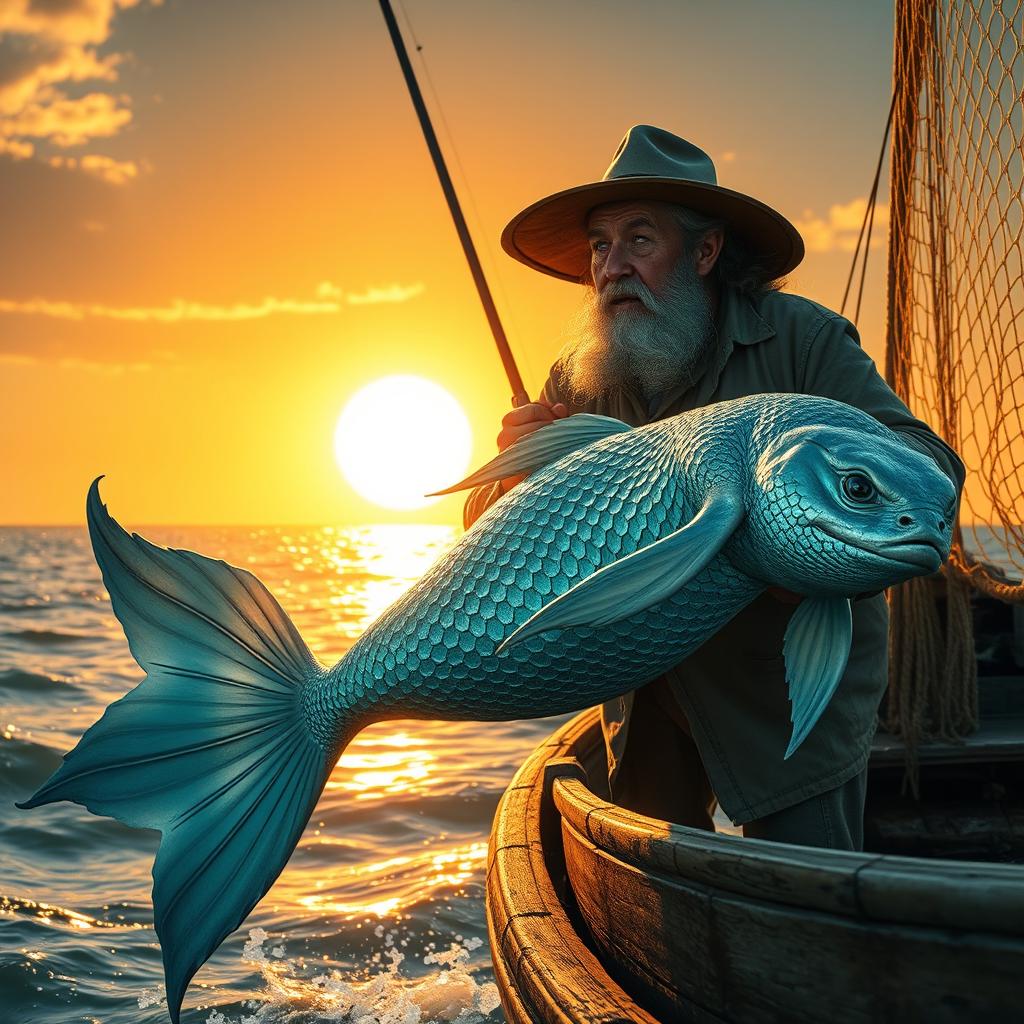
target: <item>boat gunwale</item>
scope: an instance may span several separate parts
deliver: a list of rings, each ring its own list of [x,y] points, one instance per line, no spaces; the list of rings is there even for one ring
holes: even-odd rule
[[[572,750],[582,753],[590,734],[578,715],[538,747],[521,767],[499,802],[489,843],[486,888],[486,917],[495,973],[505,1013],[514,1024],[542,1021],[546,1024],[620,1024],[625,1021],[658,1024],[608,973],[596,955],[580,938],[557,893],[549,873],[540,826],[543,802],[545,765]]]
[[[694,881],[720,891],[803,908],[820,910],[872,922],[1021,934],[1024,917],[1024,866],[801,847],[706,831],[646,817],[599,798],[577,777],[556,778],[551,787],[554,804],[564,822],[602,851],[642,871],[656,871]],[[584,712],[552,737],[578,756],[601,740],[597,712]]]

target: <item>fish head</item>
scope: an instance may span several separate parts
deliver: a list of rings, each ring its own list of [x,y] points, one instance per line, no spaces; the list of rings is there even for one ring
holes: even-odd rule
[[[872,422],[864,430],[832,426],[804,426],[784,432],[759,455],[752,476],[753,493],[748,500],[748,528],[754,535],[754,544],[747,544],[748,556],[760,561],[754,574],[769,583],[807,595],[853,595],[890,586],[915,576],[937,572],[948,556],[957,508],[957,493],[952,483],[928,456],[908,446],[894,433],[876,431]]]

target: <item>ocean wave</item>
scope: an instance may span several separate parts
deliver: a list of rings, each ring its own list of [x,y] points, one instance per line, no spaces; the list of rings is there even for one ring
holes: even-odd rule
[[[49,611],[58,608],[65,607],[65,602],[43,601],[32,598],[21,601],[0,601],[0,613],[7,612],[11,613]]]
[[[0,765],[4,769],[0,774],[0,790],[24,794],[41,784],[60,765],[61,756],[49,746],[5,732],[3,735],[6,742],[0,747]],[[24,795],[19,795],[16,799],[25,799]]]
[[[16,933],[11,944],[20,947],[0,953],[0,1018],[6,1024],[61,1024],[72,1021],[102,1021],[109,1024],[167,1024],[166,1010],[154,1015],[141,1013],[126,993],[153,975],[156,964],[142,971],[121,957],[122,944],[135,933],[113,932],[105,928],[96,935],[91,925],[81,930],[73,926],[46,930],[46,938],[33,928],[19,927],[19,922],[33,921],[30,916],[18,915],[11,930]],[[118,963],[120,984],[111,985],[102,978],[111,970],[110,961]],[[119,944],[116,953],[109,943],[113,940]]]
[[[80,930],[99,928],[121,929],[128,928],[134,929],[146,927],[140,924],[112,922],[89,916],[70,909],[22,898],[0,894],[0,913],[16,916],[25,916],[44,921],[48,924]]]
[[[38,646],[62,645],[95,640],[94,635],[70,633],[60,631],[25,629],[18,631],[8,632],[4,635],[11,639]]]
[[[83,696],[83,690],[71,682],[42,674],[15,668],[0,670],[0,690],[22,694],[79,698]]]

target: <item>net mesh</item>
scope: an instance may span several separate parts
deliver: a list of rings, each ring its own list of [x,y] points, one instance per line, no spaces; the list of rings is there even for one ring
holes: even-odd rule
[[[940,616],[933,582],[919,579],[892,591],[891,672],[886,728],[905,737],[910,778],[916,789],[916,746],[922,738],[960,738],[977,727],[977,685],[969,602],[972,587],[1007,601],[1024,602],[1024,366],[1024,269],[1021,252],[1024,235],[1024,0],[897,0],[890,189],[887,374],[890,384],[917,415],[934,426],[961,456],[968,470],[959,519],[944,585],[945,623]]]
[[[895,389],[919,416],[934,425],[962,456],[968,470],[952,564],[977,587],[1008,600],[1024,601],[1024,418],[1024,98],[1024,0],[903,0],[897,6],[895,86],[899,93],[894,117],[891,197],[889,378]]]

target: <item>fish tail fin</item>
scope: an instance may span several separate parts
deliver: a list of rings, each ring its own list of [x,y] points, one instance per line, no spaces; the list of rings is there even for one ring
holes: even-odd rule
[[[299,839],[341,749],[345,727],[322,736],[314,733],[302,696],[308,687],[324,683],[325,673],[269,591],[251,573],[189,551],[161,548],[125,531],[110,517],[100,500],[97,480],[90,489],[86,510],[93,547],[115,612],[124,628],[131,651],[148,675],[135,689],[109,707],[24,808],[67,799],[132,826],[159,829],[163,838],[153,867],[155,923],[163,952],[169,1013],[176,1024],[189,981],[226,936],[240,924],[277,878]]]

